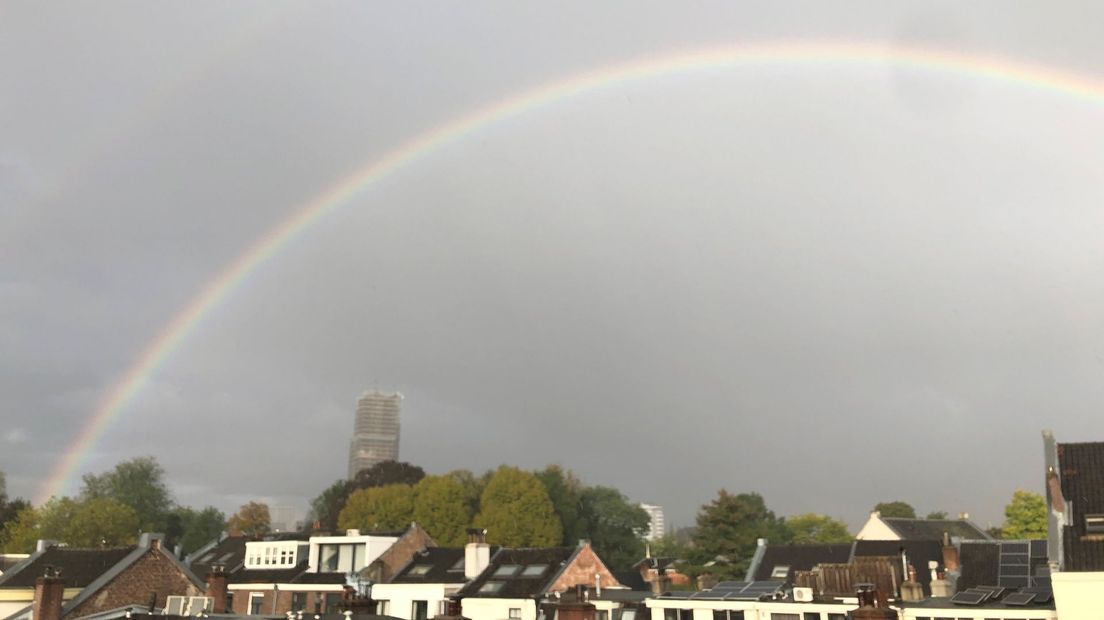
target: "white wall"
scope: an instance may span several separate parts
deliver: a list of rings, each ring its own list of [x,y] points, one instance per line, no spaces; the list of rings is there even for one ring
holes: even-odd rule
[[[388,609],[385,615],[395,616],[407,620],[412,620],[412,602],[417,601],[428,601],[428,617],[432,618],[440,613],[441,602],[447,600],[448,596],[458,591],[462,584],[387,584],[377,584],[372,586],[372,598],[378,601],[388,601]]]
[[[462,615],[473,620],[505,620],[509,618],[509,608],[521,608],[521,620],[536,620],[537,614],[537,609],[535,601],[530,599],[468,598],[462,600]]]
[[[900,538],[893,530],[880,519],[880,515],[875,512],[870,517],[866,523],[854,537],[858,540],[899,540]]]
[[[1104,616],[1104,572],[1055,572],[1051,574],[1051,579],[1058,616],[1063,620],[1098,620]]]

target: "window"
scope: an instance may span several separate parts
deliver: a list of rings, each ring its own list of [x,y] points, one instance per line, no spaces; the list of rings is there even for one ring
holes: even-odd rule
[[[847,620],[847,616],[845,614],[829,613],[828,616],[828,620]],[[925,620],[930,620],[929,618]],[[919,618],[916,620],[920,620]]]
[[[305,609],[306,601],[306,592],[292,592],[291,601],[291,611],[300,611]]]
[[[504,582],[498,581],[488,581],[481,586],[478,591],[480,593],[496,593],[504,587]]]
[[[411,620],[427,620],[428,616],[428,601],[419,601],[412,601],[411,614]]]
[[[693,620],[693,609],[679,609],[679,620]]]
[[[521,608],[509,608],[509,618],[513,620],[520,620],[521,616]]]
[[[788,576],[790,567],[787,565],[776,565],[772,570],[771,579],[786,579]]]
[[[381,600],[377,602],[377,613],[380,615],[389,615],[390,600]]]
[[[249,615],[260,615],[262,612],[262,608],[264,596],[262,593],[249,593]]]
[[[432,565],[426,564],[419,564],[414,566],[408,571],[407,576],[423,576],[427,574],[432,567]]]
[[[821,615],[817,612],[805,612],[801,615],[803,615],[803,620],[821,620]]]
[[[226,613],[230,614],[234,614],[234,607],[233,592],[227,592],[225,596],[225,607]]]
[[[598,610],[596,613],[596,620],[608,620],[608,612],[605,610]]]
[[[664,620],[679,620],[678,609],[664,609]]]
[[[1100,534],[1104,533],[1104,514],[1092,514],[1090,515],[1086,515],[1085,519],[1086,525],[1086,533],[1093,534]]]
[[[451,572],[460,572],[464,571],[465,567],[465,560],[466,559],[462,558],[456,562],[449,570]]]
[[[319,551],[319,572],[353,572],[363,568],[358,562],[358,549],[363,545],[351,544],[321,544]]]
[[[325,613],[330,614],[336,614],[341,612],[340,607],[342,599],[342,594],[326,594],[325,597],[325,606],[324,604]]]
[[[799,614],[795,613],[771,613],[770,616],[771,620],[802,620]]]
[[[636,610],[631,608],[624,608],[621,612],[620,620],[636,620]]]
[[[525,566],[521,573],[521,577],[539,577],[547,570],[548,566],[547,564],[532,564]]]
[[[520,565],[507,564],[503,565],[500,565],[495,571],[492,576],[497,578],[500,577],[509,577],[513,576],[521,569]]]

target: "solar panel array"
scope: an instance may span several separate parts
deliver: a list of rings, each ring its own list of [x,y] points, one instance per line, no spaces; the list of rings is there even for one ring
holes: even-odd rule
[[[771,581],[755,581],[747,582],[727,581],[719,583],[709,590],[694,593],[688,598],[699,600],[747,600],[756,601],[765,598],[772,598],[782,594],[785,582],[781,581],[769,580]]]

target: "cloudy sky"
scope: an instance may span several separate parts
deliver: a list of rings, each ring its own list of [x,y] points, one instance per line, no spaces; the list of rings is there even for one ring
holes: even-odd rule
[[[779,514],[817,511],[859,524],[874,502],[896,499],[997,524],[1014,489],[1042,490],[1041,428],[1067,441],[1104,439],[1099,410],[1104,391],[1103,102],[975,73],[939,71],[878,59],[863,62],[826,59],[690,69],[573,93],[501,120],[413,160],[299,234],[205,315],[94,443],[86,467],[98,472],[123,459],[152,453],[165,466],[179,502],[231,509],[254,497],[299,507],[344,472],[355,398],[367,388],[404,392],[401,456],[432,471],[562,463],[590,483],[616,485],[635,500],[663,504],[675,525],[686,525],[719,488],[760,492]],[[886,51],[922,47],[1053,67],[1103,82],[1102,7],[999,3],[866,3],[828,9],[819,3],[286,3],[262,0],[231,3],[5,3],[0,11],[0,463],[14,495],[35,496],[97,407],[173,317],[241,253],[328,188],[423,132],[527,90],[598,68],[719,46],[819,40],[858,41]]]

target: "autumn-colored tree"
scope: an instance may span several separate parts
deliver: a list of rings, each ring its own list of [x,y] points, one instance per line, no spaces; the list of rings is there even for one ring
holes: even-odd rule
[[[472,515],[469,508],[467,492],[459,481],[447,476],[428,476],[424,478],[413,487],[413,520],[420,524],[434,539],[439,545],[450,547],[459,547],[464,545],[466,538],[466,529],[470,526]]]
[[[1015,490],[1011,501],[1005,508],[1005,521],[1001,531],[1001,537],[1007,539],[1037,539],[1046,538],[1048,533],[1048,526],[1045,499],[1039,494],[1023,490]]]
[[[487,529],[487,542],[510,547],[546,547],[560,544],[562,540],[562,527],[555,513],[553,505],[543,484],[534,474],[510,466],[502,466],[492,475],[481,496],[480,511],[474,522],[476,526]]]
[[[808,513],[799,515],[788,517],[785,522],[792,536],[791,542],[795,544],[824,544],[849,542],[853,539],[845,523],[829,516],[813,513]]]
[[[228,532],[232,535],[242,535],[252,538],[259,538],[269,533],[271,529],[271,519],[269,507],[264,503],[251,501],[241,507],[237,513],[231,516],[226,525]]]
[[[358,490],[350,495],[344,508],[338,516],[338,526],[342,529],[357,529],[369,531],[399,530],[407,527],[413,519],[414,495],[412,487],[405,484],[394,484],[386,486]]]

